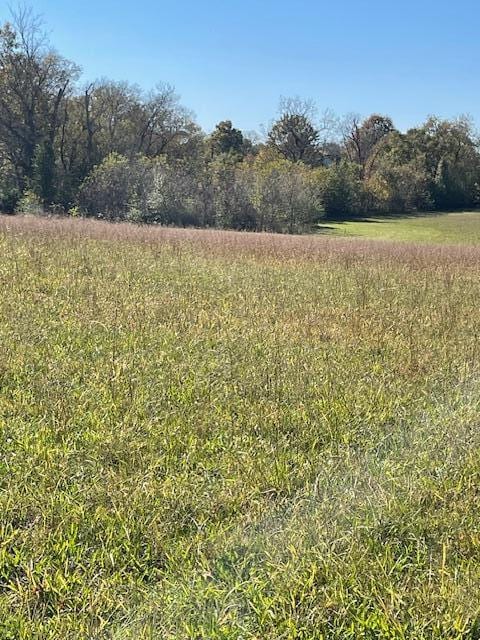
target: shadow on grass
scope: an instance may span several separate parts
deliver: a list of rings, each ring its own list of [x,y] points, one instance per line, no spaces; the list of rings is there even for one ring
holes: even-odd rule
[[[427,211],[408,212],[400,213],[373,213],[366,215],[359,215],[341,216],[325,219],[326,225],[321,221],[317,224],[319,228],[330,230],[336,228],[327,225],[332,224],[338,225],[352,222],[373,223],[391,222],[397,220],[404,220],[431,217],[441,217],[452,214],[473,213],[480,213],[480,209],[472,210]]]

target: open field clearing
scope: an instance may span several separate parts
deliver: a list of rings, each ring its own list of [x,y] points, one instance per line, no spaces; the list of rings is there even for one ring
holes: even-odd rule
[[[62,638],[275,640],[282,639],[474,639],[480,637],[480,376],[479,355],[480,247],[392,243],[379,241],[149,228],[78,220],[7,217],[0,218],[0,639]]]
[[[480,245],[480,212],[465,212],[463,213],[435,214],[402,218],[374,218],[358,221],[353,220],[342,222],[326,222],[319,225],[320,231],[329,233],[329,235],[415,242]]]

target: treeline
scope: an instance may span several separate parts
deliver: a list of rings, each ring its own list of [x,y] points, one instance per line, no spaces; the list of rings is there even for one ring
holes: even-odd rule
[[[298,99],[281,100],[280,113],[261,140],[246,136],[229,121],[220,122],[209,136],[200,129],[189,110],[182,106],[172,87],[162,84],[148,94],[129,84],[102,80],[80,86],[80,69],[50,48],[39,22],[29,10],[20,10],[0,30],[0,209],[4,212],[50,212],[167,224],[224,227],[255,230],[298,231],[321,219],[377,213],[400,213],[412,211],[474,208],[480,204],[480,164],[479,141],[468,119],[443,120],[431,117],[421,126],[403,133],[397,130],[389,117],[376,114],[362,120],[354,116],[340,120],[327,113],[319,120],[312,104]]]

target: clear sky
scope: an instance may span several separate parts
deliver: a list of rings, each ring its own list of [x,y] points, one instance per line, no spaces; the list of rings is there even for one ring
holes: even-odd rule
[[[97,0],[33,0],[27,4],[42,15],[53,45],[64,55],[81,65],[84,79],[104,77],[136,83],[146,89],[161,81],[173,83],[185,105],[194,111],[200,125],[209,130],[221,119],[231,119],[235,125],[245,130],[259,129],[275,116],[280,95],[312,98],[320,109],[331,108],[340,115],[351,112],[367,115],[372,112],[389,114],[400,129],[419,124],[429,113],[447,117],[470,113],[480,127],[480,0],[315,0]],[[0,17],[2,21],[8,17],[6,2],[0,2]]]

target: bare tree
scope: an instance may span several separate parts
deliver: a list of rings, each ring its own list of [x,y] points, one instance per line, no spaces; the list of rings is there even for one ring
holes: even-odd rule
[[[375,151],[381,140],[396,130],[391,119],[385,116],[374,114],[362,121],[358,115],[351,114],[345,118],[343,125],[343,136],[345,151],[348,159],[353,162],[361,166],[363,172],[367,163]]]
[[[55,137],[61,125],[61,116],[62,106],[78,74],[78,67],[63,58],[50,48],[40,20],[30,9],[22,8],[12,13],[12,21],[3,25],[0,30],[0,143],[4,145],[9,160],[14,168],[20,188],[24,187],[26,181],[32,179],[36,149],[40,145],[46,145],[49,149],[53,149]]]

